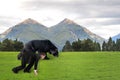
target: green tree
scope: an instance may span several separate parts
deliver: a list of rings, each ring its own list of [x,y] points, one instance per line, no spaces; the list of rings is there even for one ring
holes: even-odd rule
[[[113,42],[111,37],[110,37],[107,44],[107,51],[114,51],[113,48],[114,42]]]
[[[116,46],[117,48],[115,41],[113,41],[113,51],[116,51],[117,50]]]
[[[116,51],[120,51],[120,39],[117,39],[116,44]]]
[[[87,39],[87,40],[82,41],[82,50],[85,51],[94,51],[94,45],[92,40],[91,39]]]
[[[97,51],[101,51],[101,48],[99,43],[95,42],[94,43],[94,50]]]
[[[3,40],[0,44],[0,51],[20,51],[23,47],[23,43],[17,40],[17,39],[13,41],[14,40],[7,39]]]
[[[77,39],[79,40],[72,43],[72,47],[73,51],[81,51],[81,40]]]
[[[107,43],[104,41],[102,45],[102,51],[107,51]]]
[[[1,50],[1,45],[2,43],[0,41],[0,52]]]
[[[62,51],[72,51],[72,47],[69,41],[66,41],[65,46],[64,46]]]
[[[19,41],[17,40],[18,39],[14,40],[14,44],[13,44],[15,52],[16,51],[20,51],[23,47],[23,43]]]
[[[13,51],[14,50],[13,41],[8,39],[7,39],[3,40],[3,42],[1,44],[1,50],[4,51]]]
[[[65,43],[65,46],[63,47],[63,51],[101,51],[101,47],[100,47],[100,44],[96,42],[93,42],[91,39],[82,40],[82,41],[78,39],[78,41],[74,41],[74,42],[72,42],[72,45],[70,44],[70,42],[68,41]],[[72,46],[72,47],[71,47]]]

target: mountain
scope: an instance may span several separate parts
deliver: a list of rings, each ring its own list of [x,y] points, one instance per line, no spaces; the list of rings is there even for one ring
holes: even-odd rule
[[[120,39],[120,33],[112,37],[112,40],[117,41],[115,40]]]
[[[0,35],[2,39],[8,38],[11,39],[17,39],[24,42],[25,43],[31,40],[36,39],[48,39],[50,40],[61,50],[67,40],[69,40],[71,42],[78,40],[78,39],[83,40],[88,38],[92,40],[100,43],[101,45],[104,40],[104,39],[97,35],[93,33],[84,27],[83,27],[79,25],[73,21],[69,19],[67,19],[67,18],[62,21],[54,26],[53,26],[49,28],[30,18],[12,27]]]
[[[54,34],[53,38],[55,38],[55,42],[62,47],[64,45],[61,43],[64,43],[68,40],[71,42],[75,41],[79,39],[81,40],[88,39],[88,38],[92,40],[100,43],[101,45],[104,40],[103,38],[91,32],[87,29],[86,28],[79,25],[71,20],[68,19],[64,19],[64,20],[57,24],[58,25],[52,26],[50,30],[51,30],[52,34]]]
[[[48,34],[46,33],[48,30],[49,29],[45,26],[30,18],[27,19],[20,23],[12,27],[6,31],[2,34],[1,33],[3,40],[5,38],[14,39],[12,40],[17,39],[21,41],[26,42],[30,40],[37,39],[46,39],[46,38]]]

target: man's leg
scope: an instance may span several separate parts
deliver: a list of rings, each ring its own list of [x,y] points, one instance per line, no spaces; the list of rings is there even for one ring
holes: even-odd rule
[[[21,63],[21,65],[14,68],[11,70],[15,73],[19,73],[17,72],[25,68],[26,64],[26,62],[24,58],[22,58]]]
[[[24,72],[30,72],[31,67],[34,65],[35,59],[33,56],[30,58],[30,61],[28,65],[24,70]]]

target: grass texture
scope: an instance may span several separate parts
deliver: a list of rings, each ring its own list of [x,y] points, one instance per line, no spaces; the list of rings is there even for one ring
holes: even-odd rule
[[[17,74],[15,74],[10,70],[14,67],[20,65],[21,62],[18,59],[17,61],[17,57],[16,57],[19,52],[0,52],[0,80],[120,80],[120,52],[61,52],[59,57],[57,58],[53,57],[52,55],[48,55],[50,58],[50,60],[41,60],[39,61],[38,70],[38,75],[36,76],[34,75],[33,68],[31,69],[31,73],[25,73],[22,71],[21,71]]]

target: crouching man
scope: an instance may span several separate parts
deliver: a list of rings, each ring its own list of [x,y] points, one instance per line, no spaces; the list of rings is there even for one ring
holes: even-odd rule
[[[29,57],[27,61],[28,64],[32,63],[30,64],[32,64],[31,67],[34,65],[34,74],[37,75],[38,73],[37,68],[38,62],[40,59],[44,59],[46,56],[46,54],[42,52],[43,53],[37,54],[36,53],[33,57]],[[22,60],[23,56],[23,52],[20,52],[17,57],[18,57],[18,60]],[[18,72],[13,69],[14,72],[17,73],[18,73]],[[24,53],[25,53],[25,52],[24,51]],[[30,66],[29,65],[29,67],[30,67]],[[24,72],[25,72],[25,71],[24,70]]]
[[[37,68],[38,62],[40,58],[43,59],[44,59],[47,53],[48,52],[54,56],[58,57],[58,50],[56,46],[49,40],[33,40],[25,44],[24,48],[23,49],[19,55],[18,54],[18,58],[21,58],[21,65],[13,68],[12,70],[14,73],[18,73],[20,70],[24,69],[24,72],[30,72],[31,67],[34,65],[34,71],[37,76]],[[27,62],[28,64],[26,67]],[[38,52],[38,54],[35,53]]]

